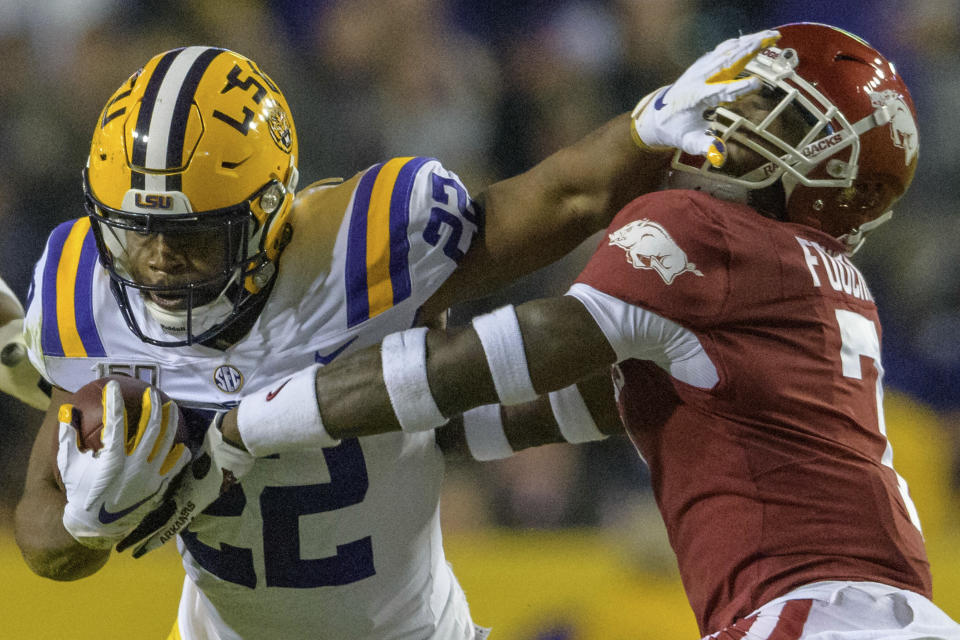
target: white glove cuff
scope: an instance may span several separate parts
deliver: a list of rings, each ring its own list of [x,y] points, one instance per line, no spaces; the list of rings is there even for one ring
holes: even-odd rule
[[[529,373],[522,335],[514,306],[508,305],[493,312],[473,318],[472,324],[482,344],[493,381],[500,403],[506,406],[520,404],[534,400],[538,395],[534,389]]]
[[[109,549],[117,542],[124,537],[123,533],[112,536],[103,536],[103,527],[89,526],[90,513],[79,509],[80,514],[75,514],[71,503],[66,504],[62,517],[62,523],[67,532],[79,543],[85,547],[104,550]]]
[[[218,466],[228,469],[239,479],[248,472],[255,462],[255,455],[229,443],[222,437],[221,425],[224,413],[216,415],[208,430],[206,435],[211,454]]]
[[[505,433],[499,404],[491,404],[477,407],[468,411],[463,414],[463,421],[465,436],[468,448],[472,456],[479,461],[489,461],[510,457],[514,452]]]
[[[295,374],[284,382],[268,390],[262,390],[244,398],[238,407],[237,426],[247,450],[255,456],[261,457],[285,451],[292,451],[308,448],[335,447],[341,442],[326,431],[320,415],[316,393],[316,372],[320,365],[314,365]]]
[[[382,374],[391,405],[398,421],[405,432],[417,432],[431,429],[441,426],[447,422],[437,406],[429,386],[426,367],[426,328],[414,328],[386,336],[381,345]]]
[[[668,85],[657,89],[643,97],[636,105],[631,113],[631,135],[635,143],[642,149],[647,149],[657,151],[666,149],[669,147],[658,145],[651,145],[646,143],[641,136],[641,115],[645,109],[655,96],[665,89]]]
[[[575,444],[605,439],[607,436],[600,431],[587,407],[579,390],[575,384],[549,394],[549,399],[554,417],[564,438],[567,442]]]

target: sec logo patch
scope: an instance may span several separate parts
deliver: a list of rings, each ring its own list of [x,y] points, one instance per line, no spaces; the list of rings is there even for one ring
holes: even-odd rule
[[[243,374],[235,367],[231,365],[222,365],[215,370],[213,377],[216,386],[225,393],[237,393],[242,389],[244,381]]]

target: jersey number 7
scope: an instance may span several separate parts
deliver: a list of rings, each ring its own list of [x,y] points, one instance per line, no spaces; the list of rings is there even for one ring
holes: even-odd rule
[[[841,364],[844,377],[863,380],[861,357],[868,357],[872,359],[877,372],[876,385],[876,395],[878,426],[879,431],[886,440],[887,434],[884,416],[882,378],[883,380],[883,368],[881,364],[879,335],[875,323],[861,314],[843,309],[836,309],[835,313],[841,336]],[[907,483],[893,467],[893,456],[892,447],[888,439],[887,444],[881,460],[884,466],[889,467],[896,477],[901,497],[913,524],[922,531],[917,510],[909,494]]]

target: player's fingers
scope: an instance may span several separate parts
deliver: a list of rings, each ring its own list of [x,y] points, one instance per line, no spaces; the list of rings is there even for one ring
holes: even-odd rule
[[[165,525],[173,516],[177,510],[177,501],[171,498],[163,502],[155,509],[145,516],[143,520],[124,538],[116,545],[116,551],[121,552],[140,542]]]
[[[104,387],[102,393],[102,422],[101,437],[102,447],[97,454],[97,470],[86,497],[84,508],[88,510],[98,501],[124,466],[126,431],[126,412],[119,384],[111,380]]]
[[[102,389],[102,421],[101,440],[103,447],[100,455],[104,455],[105,452],[122,451],[128,438],[126,409],[119,385],[116,381],[110,380]]]
[[[682,150],[693,155],[705,156],[714,167],[720,167],[725,163],[727,154],[727,148],[724,142],[718,137],[708,130],[705,129],[700,132],[692,132],[685,135],[682,140]]]
[[[183,443],[176,443],[170,450],[164,459],[158,471],[162,477],[170,473],[176,473],[189,463],[190,455],[188,450]]]
[[[725,103],[730,103],[743,96],[758,90],[762,85],[762,80],[755,76],[749,76],[729,83],[714,85],[703,84],[687,87],[678,88],[670,93],[673,106],[679,111],[695,109],[705,110]]]
[[[771,30],[766,30],[726,41],[717,47],[714,51],[717,55],[712,61],[715,69],[707,78],[707,84],[730,82],[736,79],[750,61],[759,51],[776,43],[780,37],[779,31]]]
[[[760,89],[763,83],[759,77],[754,76],[750,76],[730,83],[720,85],[721,89],[712,94],[706,102],[712,106],[716,106],[723,103],[730,103],[743,96],[756,91]]]
[[[158,474],[164,476],[172,472],[177,473],[189,460],[189,453],[183,443],[173,443],[178,431],[180,413],[176,404],[172,401],[168,401],[161,406],[161,414],[160,419],[161,427],[146,462],[158,465]]]
[[[139,419],[136,425],[128,425],[125,451],[128,456],[138,454],[141,459],[145,456],[149,460],[156,444],[163,436],[164,423],[162,421],[162,404],[157,390],[152,387],[146,387],[143,392],[141,398],[141,409]]]
[[[79,452],[80,446],[79,430],[77,426],[79,419],[78,413],[72,404],[62,404],[58,411],[59,426],[57,456],[57,465],[62,478],[67,479],[73,452]]]
[[[170,402],[162,403],[157,392],[150,386],[144,393],[145,403],[149,394],[150,406],[151,410],[148,424],[145,427],[147,433],[143,448],[150,447],[146,460],[149,463],[153,462],[158,455],[167,453],[172,445],[175,434],[175,428],[171,428],[169,423],[170,413]]]
[[[161,542],[162,538],[160,532],[154,534],[132,552],[132,557],[137,559],[151,551],[162,546],[163,542]]]
[[[718,137],[715,136],[711,136],[712,139],[708,147],[707,153],[705,155],[713,167],[718,168],[722,167],[725,164],[727,156],[727,148],[725,142]]]
[[[76,410],[72,404],[61,404],[58,411],[59,429],[58,440],[59,438],[59,450],[63,450],[66,447],[72,446],[78,450],[81,448],[80,433],[78,428],[79,422],[79,417]]]

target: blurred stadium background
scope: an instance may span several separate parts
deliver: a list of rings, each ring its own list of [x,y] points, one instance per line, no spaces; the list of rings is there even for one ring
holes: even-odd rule
[[[695,56],[731,35],[800,20],[829,22],[861,35],[898,64],[917,103],[922,147],[918,177],[890,223],[857,257],[881,309],[887,389],[887,417],[897,468],[907,478],[924,523],[933,568],[936,602],[955,618],[960,618],[960,340],[960,262],[955,258],[960,229],[960,155],[952,148],[955,105],[960,103],[960,0],[792,0],[741,2],[714,0],[240,0],[229,1],[0,0],[0,223],[0,274],[23,299],[46,234],[58,222],[82,215],[80,176],[95,119],[108,95],[156,52],[186,44],[214,44],[234,49],[256,60],[287,94],[300,137],[302,181],[353,173],[388,156],[417,154],[438,157],[476,192],[484,185],[527,168],[552,150],[571,142],[680,72]],[[549,446],[497,463],[450,462],[443,505],[448,555],[470,599],[477,621],[495,627],[495,638],[527,640],[689,639],[699,637],[648,489],[644,468],[625,438],[579,447]],[[182,573],[174,552],[167,550],[139,561],[119,557],[97,576],[72,584],[51,583],[29,574],[11,538],[12,512],[22,488],[27,455],[40,415],[4,396],[0,401],[0,638],[164,638],[173,620]],[[502,301],[564,290],[594,243],[587,243],[570,259],[525,279],[502,296],[457,311],[463,317]]]

